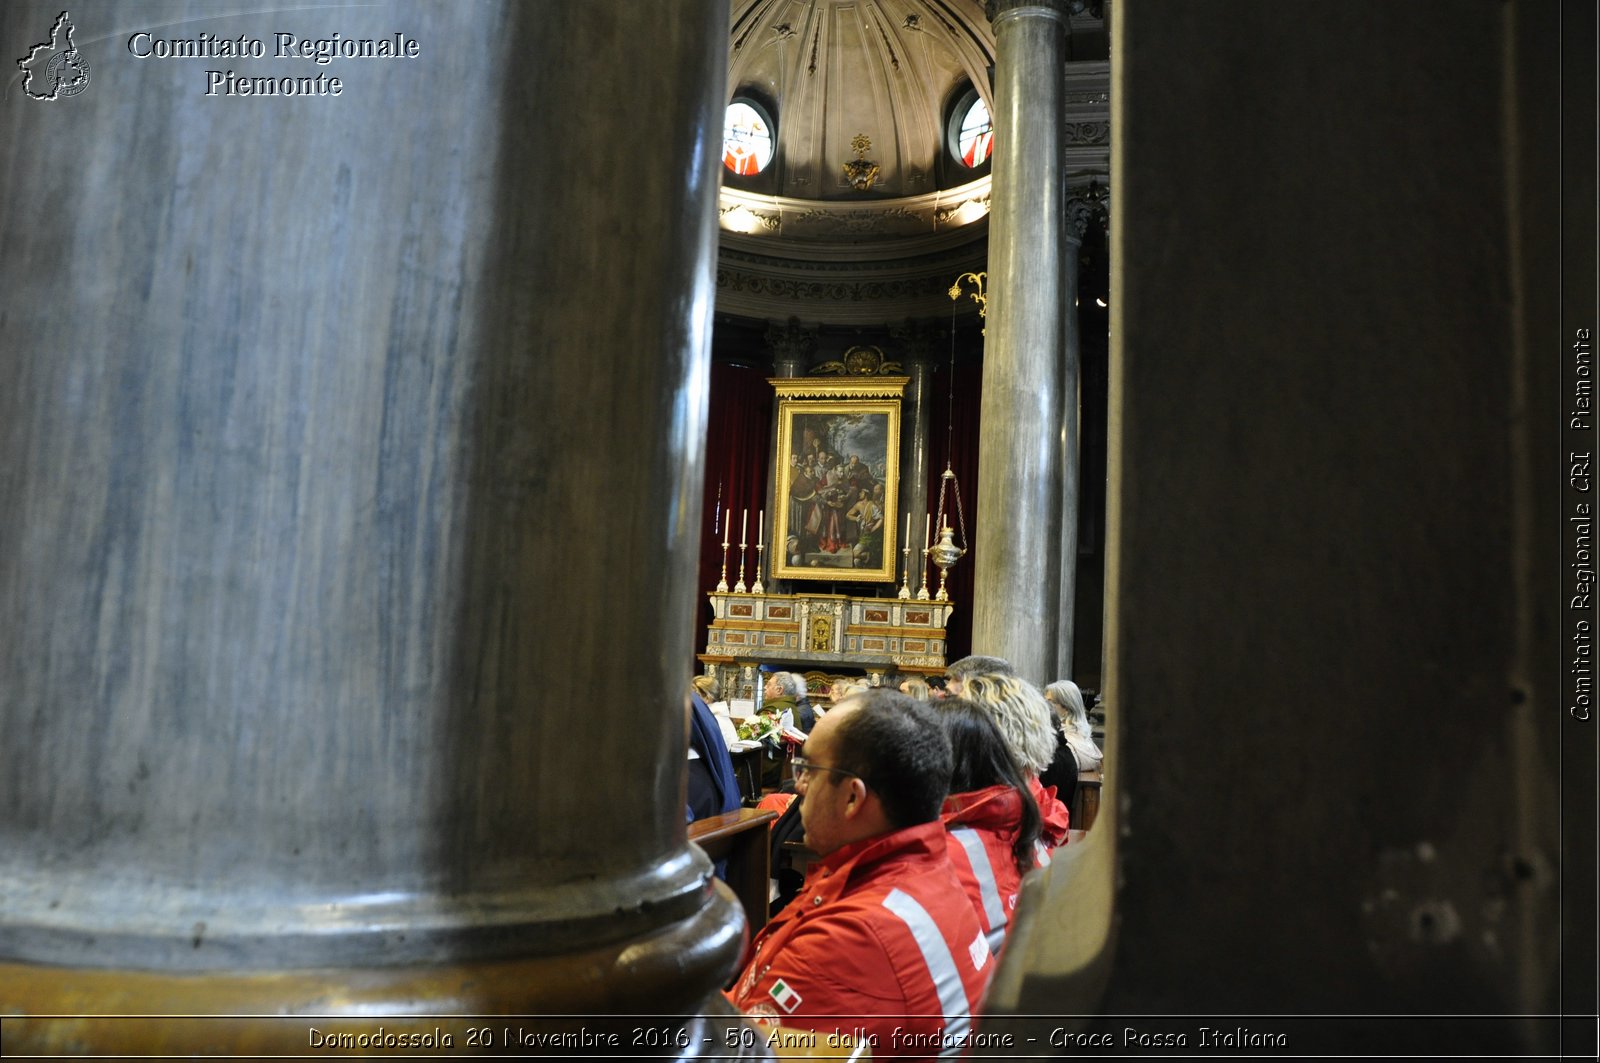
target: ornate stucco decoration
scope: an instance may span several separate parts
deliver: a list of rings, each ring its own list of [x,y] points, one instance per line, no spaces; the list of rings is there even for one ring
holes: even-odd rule
[[[776,361],[804,365],[815,351],[817,346],[817,330],[803,327],[797,318],[791,316],[784,325],[773,324],[767,328],[764,338]]]
[[[844,175],[853,189],[858,192],[870,191],[880,171],[879,164],[866,158],[866,154],[871,148],[871,139],[864,134],[858,134],[851,140],[851,148],[856,153],[856,158],[843,164]]]
[[[944,328],[924,320],[907,319],[902,325],[891,327],[890,334],[901,346],[905,360],[913,364],[926,361],[935,355],[935,345],[946,338],[948,334]]]
[[[719,224],[723,232],[788,240],[824,240],[845,236],[898,237],[932,235],[967,226],[986,218],[990,209],[991,179],[987,176],[955,188],[865,204],[858,200],[829,201],[765,195],[724,187],[719,197]]]
[[[1109,122],[1069,122],[1065,127],[1065,143],[1070,144],[1109,144],[1110,130]]]
[[[1097,181],[1091,180],[1087,186],[1069,190],[1066,202],[1067,223],[1069,235],[1074,239],[1081,242],[1091,226],[1106,227],[1109,217],[1109,190]]]
[[[840,360],[824,362],[811,369],[810,375],[868,376],[898,376],[904,372],[900,363],[886,360],[882,349],[872,345],[857,345],[846,350]]]
[[[736,211],[742,212],[731,224],[725,223],[724,227],[740,226],[733,231],[745,231],[750,232],[761,231],[776,233],[781,229],[781,215],[775,211],[753,208],[747,205],[722,203],[719,207],[719,220],[726,219],[729,214]]]

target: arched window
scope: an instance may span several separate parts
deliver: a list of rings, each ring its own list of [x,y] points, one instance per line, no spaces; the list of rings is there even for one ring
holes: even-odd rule
[[[762,172],[771,161],[774,151],[774,124],[765,110],[751,100],[739,97],[728,106],[725,117],[723,163],[731,173],[743,176],[751,176]]]
[[[969,89],[953,111],[949,128],[949,149],[952,155],[966,167],[975,169],[986,164],[992,152],[993,124],[988,108],[976,89]]]

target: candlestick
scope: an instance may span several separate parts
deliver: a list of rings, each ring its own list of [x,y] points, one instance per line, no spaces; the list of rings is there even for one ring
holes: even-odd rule
[[[898,589],[897,598],[901,600],[909,600],[911,596],[909,581],[909,555],[910,551],[909,538],[909,533],[911,516],[909,511],[906,515],[905,532],[902,538],[902,583]]]
[[[930,599],[927,583],[927,572],[928,556],[930,544],[931,515],[925,515],[925,524],[924,545],[919,566],[919,588],[915,596],[917,600],[926,601]]]
[[[722,560],[720,578],[716,588],[717,593],[728,593],[729,586],[726,580],[727,554],[730,544],[726,539],[722,544]]]
[[[748,541],[742,541],[740,545],[741,549],[739,564],[739,575],[738,580],[733,589],[735,593],[743,594],[747,592],[747,588],[744,580],[746,552],[748,547]],[[747,518],[748,512],[746,509],[744,514],[747,526]]]
[[[757,555],[754,581],[750,589],[752,594],[760,595],[765,593],[762,579],[764,544],[759,542],[756,545]]]

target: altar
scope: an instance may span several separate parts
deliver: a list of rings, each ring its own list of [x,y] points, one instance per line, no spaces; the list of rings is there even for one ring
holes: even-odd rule
[[[945,593],[945,573],[966,551],[959,487],[949,467],[941,479],[937,511],[924,514],[921,493],[912,514],[900,501],[901,407],[908,378],[875,347],[855,346],[837,362],[824,362],[808,376],[769,379],[778,401],[768,491],[739,506],[739,521],[718,503],[709,515],[712,535],[721,537],[721,578],[708,596],[713,610],[700,663],[730,701],[760,699],[761,666],[803,673],[813,694],[826,693],[829,678],[864,673],[875,687],[890,673],[941,677],[946,665],[947,623],[954,607]],[[798,591],[807,581],[865,584],[860,595]],[[937,593],[929,593],[928,563],[939,568]],[[767,579],[794,593],[767,593]],[[950,515],[961,529],[962,545],[956,545]]]
[[[763,664],[789,665],[796,671],[843,668],[864,670],[873,681],[887,672],[942,676],[945,666],[946,624],[954,606],[946,601],[821,594],[761,594],[712,591],[709,596],[715,614],[708,631],[706,650],[697,659],[731,696],[749,696],[757,684],[756,671]]]

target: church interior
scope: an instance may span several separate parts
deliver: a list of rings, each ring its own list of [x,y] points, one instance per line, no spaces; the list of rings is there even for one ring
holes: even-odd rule
[[[1574,617],[1554,585],[1569,561],[1567,451],[1593,446],[1592,417],[1560,419],[1574,334],[1594,327],[1594,10],[1541,0],[1188,4],[1172,0],[580,0],[260,9],[251,4],[92,0],[70,9],[87,79],[70,99],[30,100],[14,77],[0,124],[0,1017],[5,1051],[57,1054],[302,1054],[328,1031],[496,1030],[484,1053],[514,1052],[499,1015],[542,1037],[650,1030],[634,1058],[770,1058],[721,995],[765,907],[711,874],[729,850],[684,822],[686,692],[697,674],[746,703],[778,667],[815,682],[934,680],[967,654],[1002,656],[1035,685],[1071,678],[1085,693],[1105,760],[1055,861],[1031,875],[982,1015],[1018,1055],[1183,1053],[1583,1055],[1595,1052],[1595,724],[1568,710]],[[411,38],[414,57],[332,59],[339,97],[210,98],[206,70],[289,78],[307,68],[270,46],[288,28],[309,37]],[[192,40],[201,28],[269,44],[262,58],[140,57],[129,35]],[[0,40],[19,56],[62,12],[27,0],[0,9]]]

